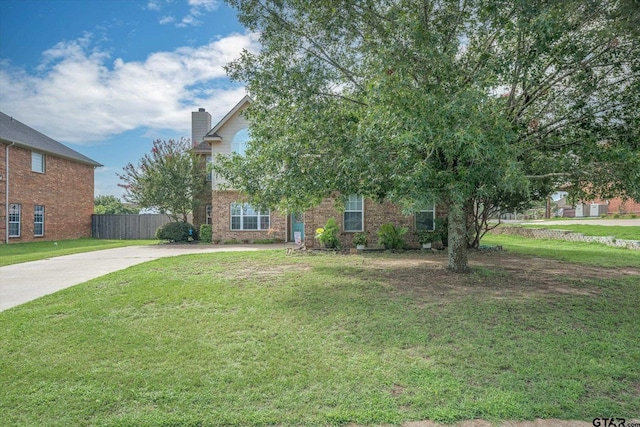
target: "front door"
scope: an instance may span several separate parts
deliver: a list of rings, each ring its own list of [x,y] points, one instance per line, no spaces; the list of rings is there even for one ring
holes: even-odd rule
[[[294,242],[300,244],[304,242],[304,218],[303,213],[295,213],[291,215],[291,236]]]

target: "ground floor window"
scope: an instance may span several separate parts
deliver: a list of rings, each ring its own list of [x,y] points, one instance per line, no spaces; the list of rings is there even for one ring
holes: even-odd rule
[[[206,224],[212,224],[212,205],[206,205]]]
[[[34,236],[39,237],[44,236],[44,222],[45,214],[44,216],[45,211],[44,206],[40,205],[36,205],[34,208]]]
[[[231,230],[268,230],[270,227],[270,214],[269,210],[265,211],[261,211],[256,209],[247,203],[231,203]]]
[[[416,212],[415,216],[416,226],[416,230],[426,230],[433,231],[435,228],[435,204],[428,209],[423,210]]]
[[[21,204],[9,204],[9,237],[20,237],[21,233]]]
[[[350,195],[345,205],[344,218],[344,232],[356,232],[363,231],[363,197],[359,195]]]

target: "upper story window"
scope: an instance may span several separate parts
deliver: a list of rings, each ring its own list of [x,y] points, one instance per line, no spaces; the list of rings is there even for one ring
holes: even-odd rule
[[[36,152],[32,152],[32,170],[33,172],[44,173],[45,171],[45,155],[41,153]]]
[[[206,158],[206,166],[209,171],[210,166],[211,168],[212,162],[212,157],[211,155],[207,155]],[[206,180],[209,182],[212,181],[213,176],[211,171],[210,170],[207,174]]]
[[[433,231],[435,228],[435,204],[426,209],[415,213],[416,230],[424,230]]]
[[[231,151],[240,155],[243,156],[245,155],[247,146],[250,139],[250,134],[249,136],[248,128],[243,128],[236,133],[231,143]]]
[[[344,232],[358,232],[364,230],[363,214],[364,208],[363,197],[360,195],[350,195],[345,205],[344,218]]]

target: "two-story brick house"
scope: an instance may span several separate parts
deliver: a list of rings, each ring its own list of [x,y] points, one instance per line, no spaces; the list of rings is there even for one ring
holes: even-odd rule
[[[91,236],[91,216],[93,212],[94,190],[94,169],[102,165],[7,115],[0,112],[0,240],[4,243],[67,239]]]
[[[209,176],[211,183],[211,196],[203,195],[202,200],[208,200],[194,216],[194,224],[210,223],[212,227],[214,241],[236,240],[246,242],[269,238],[285,242],[294,242],[299,238],[308,247],[318,246],[314,240],[315,230],[324,226],[329,218],[335,218],[341,230],[340,238],[344,247],[353,247],[352,240],[355,233],[362,232],[367,233],[370,246],[377,246],[377,232],[383,223],[391,223],[395,225],[408,227],[410,232],[405,236],[408,244],[418,246],[415,230],[433,229],[436,216],[441,218],[446,216],[446,210],[432,206],[413,215],[403,215],[398,207],[388,202],[379,203],[359,195],[350,195],[343,211],[335,210],[335,199],[327,198],[318,206],[303,213],[286,213],[271,211],[260,211],[254,208],[247,202],[247,198],[237,191],[221,189],[222,179],[214,175]],[[245,97],[215,125],[211,128],[211,115],[202,108],[192,114],[192,139],[195,151],[206,157],[208,161],[214,161],[217,155],[234,153],[243,154],[249,141],[248,124],[241,112],[250,105],[250,97]]]

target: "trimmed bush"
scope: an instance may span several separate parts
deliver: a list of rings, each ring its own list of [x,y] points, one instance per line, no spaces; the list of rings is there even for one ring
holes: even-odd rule
[[[212,225],[210,224],[202,224],[200,227],[200,233],[199,231],[201,241],[207,243],[211,243],[212,241]]]
[[[277,240],[274,238],[267,238],[263,239],[257,239],[253,241],[253,244],[272,244],[277,243]]]
[[[403,237],[408,231],[408,227],[397,227],[392,224],[388,223],[387,224],[383,224],[378,232],[379,243],[389,250],[403,249],[406,245],[405,241]]]
[[[197,240],[197,234],[195,228],[190,223],[182,222],[170,222],[158,228],[156,232],[156,238],[159,240],[166,240],[172,242],[186,242],[194,240]]]

